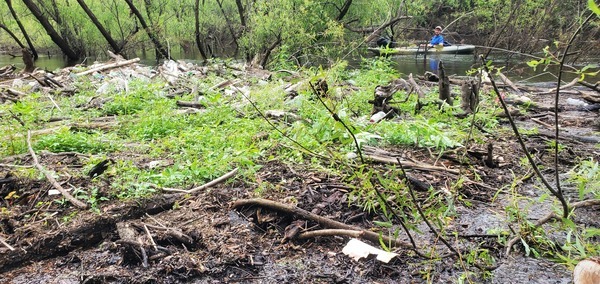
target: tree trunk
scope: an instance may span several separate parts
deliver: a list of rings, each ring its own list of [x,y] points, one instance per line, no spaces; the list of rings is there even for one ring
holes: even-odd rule
[[[15,41],[21,48],[26,48],[14,33],[8,29],[5,25],[0,24],[0,29],[4,29]]]
[[[22,48],[22,57],[25,67],[24,72],[29,73],[33,72],[35,68],[33,56],[29,49],[25,48]]]
[[[242,29],[245,29],[246,25],[246,21],[245,8],[244,10],[243,4],[241,0],[236,0],[236,4],[240,18],[240,22],[242,26]]]
[[[64,55],[67,56],[69,62],[73,63],[79,60],[81,55],[73,50],[65,39],[61,37],[40,10],[38,6],[31,0],[23,0],[24,4],[28,7],[29,11],[33,14],[43,27],[56,45],[60,48]]]
[[[6,0],[7,5],[14,20],[15,20],[19,27],[29,47],[31,53],[32,53],[34,61],[38,59],[38,54],[28,34],[20,20],[14,9],[13,9],[11,0]]]
[[[200,34],[199,12],[200,8],[200,0],[196,0],[195,3],[194,13],[195,15],[195,39],[197,47],[203,59],[203,60],[207,60],[207,56],[202,44]]]
[[[479,93],[477,83],[473,81],[469,80],[465,80],[462,84],[461,89],[462,94],[461,107],[465,113],[474,113],[476,110],[479,103]]]
[[[145,21],[143,17],[139,11],[132,2],[132,0],[125,0],[128,5],[133,13],[135,14],[143,28],[147,31],[146,32],[153,43],[154,44],[157,51],[157,55],[162,57],[163,58],[171,59],[171,58],[166,50],[162,45],[155,34],[154,33],[149,27]]]
[[[341,9],[337,17],[336,16],[336,21],[341,21],[347,13],[352,3],[352,0],[346,0]]]
[[[222,4],[223,2],[222,0],[218,0],[216,1],[224,17],[227,24],[227,26],[234,41],[236,47],[234,57],[237,56],[239,48],[238,40],[238,36],[237,36],[232,24],[227,14],[223,8]]]
[[[119,54],[121,51],[122,47],[117,44],[117,43],[103,26],[99,21],[95,15],[89,8],[85,3],[84,0],[77,0],[80,6],[88,16],[90,19],[101,33],[112,48],[115,53]]]

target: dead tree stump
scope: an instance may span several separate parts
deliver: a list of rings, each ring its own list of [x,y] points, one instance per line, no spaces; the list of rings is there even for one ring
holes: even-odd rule
[[[25,67],[24,72],[29,73],[33,72],[35,68],[33,56],[31,52],[27,48],[23,48],[22,51],[22,56]]]
[[[384,86],[376,86],[374,94],[374,99],[367,102],[374,105],[370,115],[372,115],[381,111],[382,112],[386,113],[385,118],[390,118],[400,113],[398,108],[394,107],[389,104],[393,97],[396,92],[400,90],[404,90],[408,91],[412,90],[411,86],[408,82],[403,79],[396,79],[389,84]]]
[[[448,103],[449,105],[453,105],[453,100],[451,96],[449,78],[446,76],[442,61],[440,61],[438,66],[439,80],[439,99],[444,102]]]
[[[470,80],[466,80],[462,83],[461,88],[462,97],[461,106],[462,110],[466,113],[474,113],[478,107],[479,101],[479,94],[478,85],[476,81]]]

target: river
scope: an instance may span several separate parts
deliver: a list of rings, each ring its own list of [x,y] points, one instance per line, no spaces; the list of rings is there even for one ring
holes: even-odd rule
[[[470,55],[430,55],[425,58],[423,55],[405,55],[395,56],[390,58],[394,63],[394,67],[403,74],[407,75],[411,73],[421,75],[426,71],[430,71],[434,72],[439,61],[443,62],[447,74],[454,75],[463,76],[474,69],[481,66],[481,62],[477,60],[476,56],[472,54]],[[493,65],[497,67],[502,67],[502,72],[516,83],[523,84],[545,82],[556,82],[557,67],[551,67],[544,71],[542,66],[536,70],[526,65],[528,58],[514,58],[508,59],[501,55],[492,55]],[[65,66],[66,62],[62,56],[55,56],[41,55],[36,62],[36,67],[52,71]],[[0,67],[11,64],[13,64],[19,68],[23,68],[23,63],[20,57],[13,57],[9,55],[0,54]],[[179,51],[172,54],[173,58],[183,58],[200,64],[199,55],[194,53],[186,53]],[[156,61],[152,52],[149,52],[139,55],[143,64],[152,65],[156,65]],[[568,73],[563,73],[563,80],[567,82],[578,76],[570,72]],[[585,80],[593,83],[600,80],[600,75],[592,76],[587,76]],[[359,66],[359,60],[351,60],[350,66]],[[94,59],[88,58],[83,62],[90,65]],[[598,62],[598,59],[591,59],[587,62]],[[373,57],[369,54],[364,54],[364,57]],[[596,68],[591,71],[598,71],[597,66]],[[583,65],[577,67],[582,69]]]

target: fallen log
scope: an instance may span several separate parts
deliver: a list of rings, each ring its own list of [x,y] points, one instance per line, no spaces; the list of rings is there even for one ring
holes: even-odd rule
[[[113,63],[107,64],[91,69],[81,72],[75,74],[76,77],[78,77],[94,73],[94,72],[98,72],[106,70],[120,67],[129,65],[140,61],[140,59],[138,58],[134,58],[134,59],[122,61],[118,61]]]

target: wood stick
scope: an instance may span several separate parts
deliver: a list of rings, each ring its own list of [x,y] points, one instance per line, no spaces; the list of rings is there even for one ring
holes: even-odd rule
[[[9,249],[9,250],[14,251],[15,251],[15,248],[10,245],[6,242],[2,236],[0,236],[0,243],[1,243]]]
[[[138,58],[134,58],[134,59],[122,61],[115,62],[110,64],[106,64],[101,66],[78,73],[75,74],[76,77],[87,75],[92,73],[106,70],[120,67],[132,64],[140,61],[140,59]]]
[[[408,161],[401,161],[405,168],[422,170],[427,171],[435,171],[446,172],[457,175],[460,174],[460,171],[456,169],[452,169],[443,167],[435,166],[424,164],[416,163]],[[398,164],[396,158],[392,157],[384,157],[375,155],[365,154],[365,158],[367,158],[377,162],[392,164]]]
[[[502,73],[501,72],[497,72],[497,74],[501,79],[504,83],[511,87],[515,92],[519,93],[521,92],[519,88],[509,79]]]
[[[228,179],[236,174],[238,170],[238,168],[236,168],[231,171],[216,179],[201,186],[196,187],[189,190],[185,190],[173,188],[162,188],[163,191],[174,192],[178,192],[188,194],[193,194],[205,189],[211,187],[224,181]]]
[[[149,230],[147,225],[144,224],[143,228],[149,239],[155,251],[158,251],[157,245],[153,239],[153,238]]]
[[[278,202],[260,198],[248,199],[238,200],[233,203],[231,207],[236,208],[244,206],[258,206],[298,216],[299,217],[313,221],[326,228],[348,230],[343,233],[347,233],[350,236],[356,236],[370,241],[378,245],[380,240],[381,239],[395,247],[403,247],[412,249],[412,245],[404,241],[381,236],[376,232],[365,230],[359,227],[352,226],[314,214],[303,209]],[[355,231],[351,233],[348,231]]]
[[[31,142],[31,131],[28,131],[27,142],[28,147],[29,151],[33,159],[34,164],[38,169],[41,172],[45,175],[47,179],[53,186],[56,189],[69,201],[76,206],[81,209],[85,209],[89,206],[81,201],[75,198],[70,194],[45,170],[39,162],[37,157],[32,147]]]
[[[206,107],[203,105],[204,104],[191,102],[183,101],[176,101],[176,105],[180,107],[189,107],[191,108],[202,109]]]

